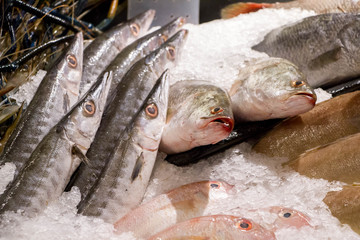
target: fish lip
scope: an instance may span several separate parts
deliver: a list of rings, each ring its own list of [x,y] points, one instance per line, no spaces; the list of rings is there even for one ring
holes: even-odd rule
[[[233,130],[234,126],[234,119],[230,117],[226,116],[215,116],[211,117],[204,117],[200,118],[203,119],[208,120],[199,128],[204,128],[208,126],[210,124],[214,123],[218,123],[223,124],[223,126],[226,130],[230,132]]]
[[[295,96],[303,96],[307,97],[312,104],[315,105],[317,98],[316,94],[311,93],[307,92],[298,92],[300,93],[296,93]]]

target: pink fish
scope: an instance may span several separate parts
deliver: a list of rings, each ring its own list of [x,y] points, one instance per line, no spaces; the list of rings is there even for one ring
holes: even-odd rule
[[[269,240],[276,239],[274,233],[271,231],[267,230],[258,224],[248,219],[229,215],[214,215],[212,216],[205,216],[191,219],[177,224],[147,239],[150,240],[172,240],[189,239],[216,240],[220,239],[231,240]]]
[[[140,206],[127,214],[114,224],[117,233],[129,232],[133,232],[136,237],[141,238],[146,238],[175,224],[192,218],[202,216],[206,207],[215,200],[227,197],[231,194],[233,194],[232,190],[233,186],[225,182],[219,181],[202,181],[200,182],[191,183],[172,190],[167,193],[159,195],[150,201]]]
[[[277,206],[274,206],[269,208],[270,213],[274,213],[278,216],[273,224],[273,229],[271,229],[275,231],[278,229],[293,227],[300,228],[306,226],[311,226],[309,222],[310,222],[310,218],[304,214],[294,209]]]

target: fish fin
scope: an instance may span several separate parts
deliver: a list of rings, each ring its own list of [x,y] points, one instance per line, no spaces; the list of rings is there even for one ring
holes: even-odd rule
[[[86,165],[91,166],[91,164],[90,160],[86,157],[87,156],[83,154],[79,147],[76,144],[72,146],[72,154],[78,156],[80,160],[86,164]]]
[[[343,48],[344,47],[340,46],[326,52],[315,58],[309,62],[308,67],[309,69],[314,70],[322,68],[327,65],[332,63],[335,62],[340,59],[340,58],[343,53]]]
[[[227,6],[221,10],[221,18],[224,19],[228,19],[237,16],[241,14],[252,12],[255,12],[261,9],[266,8],[272,7],[275,4],[263,3],[257,3],[250,2],[246,3],[237,3],[231,4]]]
[[[144,164],[143,157],[143,153],[141,153],[139,157],[137,159],[131,176],[131,182],[133,182],[139,175]]]

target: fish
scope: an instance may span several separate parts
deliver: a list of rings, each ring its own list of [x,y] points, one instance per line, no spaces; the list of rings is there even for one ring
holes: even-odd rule
[[[296,159],[307,150],[330,143],[340,138],[360,132],[360,124],[358,107],[360,103],[360,91],[356,91],[350,93],[344,94],[325,101],[318,104],[310,111],[285,120],[281,122],[268,132],[255,143],[252,149],[256,152],[264,154],[270,157],[283,157],[290,161]]]
[[[298,229],[303,227],[306,226],[313,227],[310,223],[310,219],[308,216],[301,212],[294,209],[278,206],[273,206],[269,208],[268,207],[269,212],[277,215],[277,217],[272,225],[272,226],[271,230],[276,231],[280,229],[292,227],[294,227]]]
[[[44,210],[48,204],[58,198],[62,193],[72,173],[83,159],[94,137],[100,122],[103,113],[112,75],[109,72],[101,81],[97,81],[89,91],[46,135],[38,145],[31,155],[29,159],[11,184],[0,197],[0,215],[2,216],[7,211],[22,211],[26,216],[33,217]]]
[[[167,154],[172,154],[186,151],[195,147],[203,145],[214,144],[226,138],[231,132],[234,126],[234,120],[229,96],[226,91],[206,81],[194,80],[185,80],[177,82],[170,86],[169,104],[166,124],[164,128],[159,150]]]
[[[293,63],[281,58],[266,58],[264,59],[258,59],[248,62],[239,72],[238,76],[230,88],[229,93],[231,100],[233,113],[236,121],[261,121],[269,119],[291,117],[311,110],[315,105],[317,97],[314,91],[308,84],[305,76]]]
[[[40,84],[33,98],[23,113],[17,125],[4,147],[3,152],[0,157],[0,167],[8,162],[15,164],[16,168],[15,173],[15,177],[21,170],[33,151],[43,138],[53,126],[57,124],[61,118],[65,115],[78,100],[79,89],[82,73],[83,39],[82,33],[78,33],[72,41],[61,57],[59,57],[54,66],[49,70]]]
[[[356,233],[360,234],[360,219],[359,215],[360,211],[360,185],[345,185],[342,190],[338,191],[329,191],[323,200],[323,202],[327,205],[330,210],[332,215],[337,218],[343,224],[348,224]]]
[[[175,154],[170,154],[166,156],[165,160],[172,164],[178,166],[182,166],[196,163],[203,159],[205,159],[210,156],[219,152],[224,151],[229,148],[237,144],[241,143],[245,141],[251,141],[251,139],[257,139],[261,136],[265,135],[266,132],[270,130],[276,125],[280,123],[284,119],[269,119],[271,120],[248,122],[240,122],[236,123],[232,131],[228,137],[215,144],[205,145],[193,148],[187,151]]]
[[[114,223],[115,234],[120,234],[126,232],[132,232],[136,238],[146,238],[163,230],[177,223],[196,217],[202,216],[205,209],[208,205],[234,194],[233,186],[223,181],[210,180],[212,181],[203,181],[186,184],[171,190],[167,193],[161,194],[131,211]]]
[[[161,76],[159,81],[144,107],[134,120],[132,124],[127,127],[122,141],[114,153],[113,161],[109,162],[96,186],[92,189],[93,193],[88,195],[84,200],[79,203],[78,212],[84,215],[91,216],[96,216],[109,223],[113,223],[132,209],[139,205],[145,193],[154,165],[161,137],[162,131],[166,118],[169,85],[168,80],[168,71],[166,70]]]
[[[90,87],[116,56],[128,45],[140,37],[145,35],[155,16],[155,10],[150,9],[130,19],[126,22],[114,26],[97,37],[84,49],[83,74],[80,86],[79,95],[82,96]]]
[[[294,63],[307,77],[308,82],[311,87],[315,88],[319,87],[326,88],[339,84],[357,77],[360,75],[360,53],[360,46],[357,40],[357,33],[360,32],[360,16],[356,14],[340,13],[329,13],[308,17],[294,23],[282,26],[269,32],[260,43],[253,46],[252,49],[260,52],[264,52],[272,57],[279,57],[284,58]]]
[[[241,217],[229,215],[212,215],[208,216],[204,216],[191,219],[177,224],[159,233],[147,238],[149,240],[164,240],[197,239],[218,240],[222,239],[231,240],[267,240],[276,239],[274,232],[267,230],[260,225],[249,219]]]
[[[296,159],[285,164],[287,166],[298,172],[311,178],[321,178],[330,181],[341,181],[350,184],[356,182],[360,182],[360,156],[358,151],[360,142],[360,133],[356,133],[336,140],[330,143],[326,144],[307,150]]]
[[[82,201],[87,196],[92,194],[91,189],[99,180],[109,162],[115,161],[117,156],[114,154],[122,141],[122,137],[126,128],[132,123],[141,110],[155,84],[165,70],[170,69],[176,64],[181,55],[181,51],[189,30],[179,30],[176,34],[169,39],[157,49],[137,62],[131,67],[117,86],[115,97],[106,108],[100,126],[93,142],[89,150],[86,155],[91,165],[81,164],[79,168],[70,182],[67,189],[71,189],[72,186],[77,186],[81,193]]]
[[[114,96],[113,97],[117,84],[121,81],[123,77],[133,64],[142,58],[145,57],[153,51],[157,49],[162,44],[184,25],[186,20],[182,17],[178,17],[156,31],[150,33],[140,38],[129,45],[122,50],[105,70],[105,72],[112,71],[114,76],[107,103],[108,104]]]
[[[282,8],[286,9],[295,8],[300,8],[306,10],[310,10],[314,11],[319,14],[330,13],[340,13],[344,12],[349,13],[358,13],[360,10],[360,4],[358,1],[340,0],[296,0],[287,2],[266,3],[240,2],[231,4],[221,9],[221,18],[228,19],[245,13],[254,12],[264,8],[272,8],[277,9]]]

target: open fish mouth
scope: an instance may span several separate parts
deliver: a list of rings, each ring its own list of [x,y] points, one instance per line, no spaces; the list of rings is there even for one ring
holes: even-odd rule
[[[233,130],[234,126],[234,119],[230,117],[224,116],[214,116],[216,117],[211,117],[205,118],[207,117],[202,118],[202,119],[206,120],[202,126],[199,127],[201,128],[203,128],[208,127],[211,123],[211,125],[216,124],[220,124],[224,127],[226,131],[230,132]]]
[[[294,95],[297,96],[303,96],[307,97],[310,102],[314,105],[315,105],[317,98],[316,94],[309,93],[307,92],[300,92]]]

